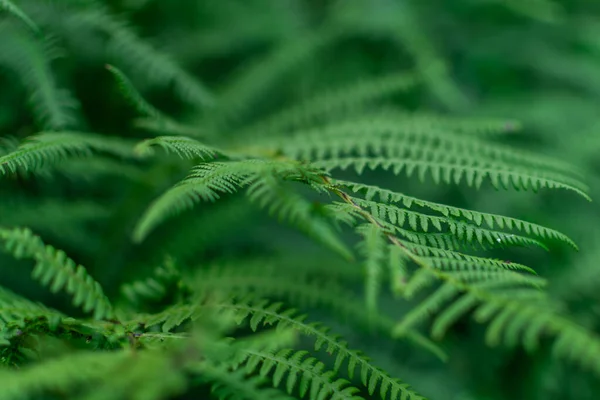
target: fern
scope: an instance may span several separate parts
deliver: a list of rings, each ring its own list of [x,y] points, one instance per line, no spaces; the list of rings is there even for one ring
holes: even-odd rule
[[[112,140],[104,137],[74,132],[47,132],[31,137],[20,145],[17,149],[9,154],[0,157],[0,171],[3,175],[9,172],[15,173],[19,167],[25,170],[35,170],[40,168],[49,163],[55,164],[71,156],[85,155],[90,155],[92,150],[107,152],[125,157],[131,154],[131,147],[125,142],[119,139]]]
[[[36,264],[31,277],[40,281],[44,286],[48,286],[52,292],[57,292],[63,289],[73,296],[73,305],[82,307],[85,312],[93,312],[95,319],[110,318],[112,314],[112,307],[99,285],[92,277],[88,275],[84,267],[77,265],[62,252],[44,244],[39,237],[35,236],[30,230],[17,228],[12,230],[3,229],[0,233],[5,250],[9,252],[16,258],[30,258],[35,260]]]
[[[240,320],[251,315],[250,324],[253,330],[257,329],[260,324],[276,324],[282,328],[294,327],[304,334],[315,338],[315,352],[323,348],[331,355],[335,355],[334,369],[337,373],[346,361],[349,378],[353,377],[357,368],[359,369],[361,382],[373,395],[379,383],[379,390],[381,398],[386,400],[388,393],[393,400],[401,393],[406,398],[421,399],[421,397],[409,389],[407,385],[400,383],[388,376],[382,371],[371,365],[367,358],[355,351],[348,349],[346,343],[333,336],[317,324],[308,324],[304,322],[306,316],[298,316],[295,310],[280,311],[282,307],[281,302],[270,305],[266,302],[260,301],[248,304],[244,301],[232,304],[226,304],[222,306],[238,311]],[[306,353],[297,353],[296,356],[302,358]],[[280,374],[286,370],[283,365]],[[344,381],[338,381],[338,385],[342,385]],[[289,352],[285,352],[281,355],[289,355]],[[311,394],[311,399],[318,396]],[[295,363],[301,361],[296,358]],[[254,364],[251,369],[257,368]],[[352,394],[352,390],[346,394]],[[309,363],[316,361],[310,360]],[[339,386],[335,389],[340,390]]]
[[[593,253],[584,260],[566,250],[595,247],[594,211],[566,197],[574,192],[588,200],[595,195],[598,167],[594,159],[597,99],[600,93],[597,32],[593,6],[552,1],[458,1],[450,7],[436,1],[410,2],[371,1],[315,2],[264,0],[204,2],[0,0],[0,110],[0,156],[3,272],[0,293],[0,398],[173,399],[193,396],[214,399],[414,399],[456,397],[458,390],[473,398],[593,398],[600,373],[600,344],[593,286]],[[32,278],[50,290],[42,291],[22,274],[21,263],[33,260]],[[461,357],[460,373],[441,362]],[[569,363],[592,373],[572,373]],[[544,189],[562,189],[554,198]]]
[[[9,39],[4,41],[0,47],[0,66],[7,68],[19,77],[29,93],[29,102],[39,127],[49,130],[59,130],[72,128],[77,125],[78,120],[77,115],[78,103],[68,90],[59,87],[50,67],[50,60],[56,57],[57,52],[51,41],[42,41],[4,21],[0,21],[0,33]]]

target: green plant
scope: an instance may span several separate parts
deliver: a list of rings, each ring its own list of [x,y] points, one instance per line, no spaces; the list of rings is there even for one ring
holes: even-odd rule
[[[283,12],[277,1],[224,2],[220,5],[190,2],[189,9],[215,25],[204,33],[207,60],[221,52],[244,53],[235,43],[243,39],[249,48],[265,46],[247,66],[227,74],[208,67],[205,74],[220,77],[211,89],[139,36],[114,10],[140,15],[174,9],[151,1],[125,2],[4,0],[1,24],[0,66],[21,81],[1,102],[28,94],[32,119],[14,111],[2,127],[23,127],[16,140],[5,139],[0,159],[5,194],[14,200],[0,204],[6,215],[0,237],[5,255],[34,262],[32,277],[53,293],[66,293],[51,307],[31,290],[24,296],[4,288],[0,293],[2,362],[0,398],[88,398],[159,399],[198,394],[220,399],[365,399],[420,399],[431,390],[381,367],[332,331],[339,323],[348,336],[399,340],[410,352],[447,360],[442,339],[469,315],[485,326],[485,342],[491,346],[521,347],[534,354],[546,339],[552,343],[552,359],[569,361],[596,377],[600,374],[600,339],[592,328],[579,324],[546,287],[547,282],[532,267],[500,257],[518,247],[578,248],[566,234],[525,220],[453,205],[443,199],[452,189],[539,191],[562,189],[589,200],[585,169],[503,143],[502,138],[522,128],[512,120],[463,114],[470,101],[453,81],[434,45],[417,26],[419,8],[386,1],[306,6],[291,0]],[[328,62],[327,49],[357,48],[373,37],[390,42],[380,46],[403,50],[403,54],[377,64],[351,50],[348,71],[318,70]],[[102,82],[92,88],[110,100],[105,112],[73,78],[80,69]],[[286,20],[267,29],[259,18],[262,13]],[[406,306],[399,315],[380,303],[390,299]],[[510,3],[509,9],[532,16],[532,10]],[[401,192],[389,177],[405,178]],[[398,60],[405,52],[414,62],[405,65]],[[221,19],[240,22],[229,30]],[[55,59],[61,49],[69,55],[63,60]],[[408,195],[422,187],[431,193]]]

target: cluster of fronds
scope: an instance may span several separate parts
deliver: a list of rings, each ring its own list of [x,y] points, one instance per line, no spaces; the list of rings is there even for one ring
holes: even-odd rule
[[[557,230],[522,219],[436,202],[383,186],[372,177],[390,176],[408,182],[414,177],[426,186],[542,192],[555,188],[591,200],[583,171],[570,164],[494,141],[491,137],[520,128],[509,119],[458,117],[406,110],[396,100],[413,90],[424,90],[448,108],[464,107],[467,102],[449,76],[433,46],[416,26],[416,8],[387,5],[387,13],[365,2],[333,7],[336,15],[317,29],[301,26],[291,39],[273,42],[272,50],[230,77],[227,84],[213,93],[177,63],[140,38],[128,24],[99,1],[0,1],[0,32],[10,39],[0,42],[0,66],[19,78],[28,96],[37,133],[4,143],[0,157],[0,176],[17,191],[45,190],[60,197],[81,194],[89,184],[97,197],[108,181],[124,192],[117,211],[104,219],[108,232],[90,245],[94,267],[88,270],[33,232],[38,226],[20,226],[18,218],[1,220],[0,246],[7,256],[34,262],[32,277],[52,292],[70,296],[69,312],[51,308],[6,289],[0,289],[0,354],[6,369],[0,371],[1,398],[30,398],[42,394],[103,399],[162,399],[206,389],[216,399],[425,399],[419,390],[394,377],[325,326],[293,308],[326,310],[357,331],[363,328],[445,359],[445,352],[426,336],[439,341],[468,315],[486,326],[485,341],[488,345],[520,346],[533,353],[544,339],[553,342],[553,356],[580,366],[600,377],[600,336],[572,319],[564,307],[548,294],[545,280],[530,266],[497,258],[493,255],[518,247],[578,247],[572,239]],[[298,65],[349,37],[353,35],[382,36],[404,49],[416,62],[403,70],[336,85],[263,117],[250,111]],[[80,41],[87,40],[108,56],[99,65],[138,116],[135,137],[90,133],[75,95],[53,74],[53,61],[59,47],[97,63],[97,54],[82,54]],[[311,259],[300,251],[257,257],[209,246],[208,236],[218,244],[222,228],[245,237],[239,204],[249,203],[338,257],[324,261]],[[170,88],[187,113],[171,116],[143,96],[142,91]],[[145,253],[126,267],[135,267],[124,285],[107,285],[119,272],[114,266],[137,251]],[[382,312],[381,300],[391,294],[408,308],[397,320]],[[508,9],[529,15],[528,9],[509,1]],[[84,237],[90,232],[82,223],[72,236]],[[189,235],[185,250],[178,250],[175,242]],[[93,275],[107,269],[104,286]],[[165,260],[150,276],[144,275],[159,260]],[[190,263],[190,246],[201,256]],[[362,285],[363,298],[357,299],[355,283]],[[232,14],[244,6],[231,1]],[[62,212],[74,213],[75,207],[67,204]],[[83,208],[87,214],[99,212],[97,208]],[[431,335],[418,333],[427,324]]]

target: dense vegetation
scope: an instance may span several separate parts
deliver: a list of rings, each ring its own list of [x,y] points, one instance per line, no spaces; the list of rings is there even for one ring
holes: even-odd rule
[[[0,0],[0,275],[0,399],[409,399],[454,400],[519,399],[595,399],[600,388],[600,273],[597,266],[600,212],[589,200],[597,198],[600,173],[595,157],[600,141],[600,3],[581,0],[168,0]]]

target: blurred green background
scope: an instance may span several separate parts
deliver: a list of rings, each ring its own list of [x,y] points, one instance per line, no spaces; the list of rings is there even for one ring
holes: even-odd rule
[[[423,81],[418,87],[394,97],[394,103],[406,110],[471,118],[498,117],[522,122],[523,130],[507,121],[506,132],[492,139],[579,165],[587,172],[592,198],[599,199],[600,93],[600,2],[593,0],[147,0],[96,1],[74,0],[23,0],[17,2],[48,35],[37,41],[20,22],[0,13],[0,129],[5,153],[14,148],[16,141],[45,129],[79,130],[142,139],[149,135],[136,126],[136,113],[120,93],[105,65],[112,64],[123,70],[146,99],[170,116],[198,127],[199,132],[221,131],[223,141],[243,134],[246,127],[285,106],[324,90],[397,71],[416,73]],[[125,163],[106,157],[99,160],[72,160],[57,167],[59,174],[7,179],[0,187],[0,225],[28,225],[49,243],[66,251],[104,285],[109,295],[115,295],[119,284],[154,268],[169,251],[190,268],[217,259],[278,253],[325,265],[338,262],[295,232],[234,199],[192,211],[166,224],[141,245],[131,242],[131,231],[147,204],[161,192],[184,176],[189,166],[180,162],[158,164]],[[600,385],[591,374],[553,360],[547,348],[531,356],[520,350],[490,349],[483,344],[481,327],[465,319],[441,343],[451,358],[444,364],[410,345],[335,326],[393,376],[398,376],[430,398],[440,400],[499,399],[597,399]],[[436,186],[407,179],[374,174],[368,178],[386,187],[438,202],[516,217],[560,230],[578,242],[580,253],[559,246],[549,251],[504,251],[493,255],[529,265],[550,280],[549,292],[564,303],[575,320],[592,330],[600,331],[600,227],[600,208],[566,192],[544,191],[537,194]],[[53,296],[28,279],[28,270],[3,255],[0,276],[5,286],[50,305],[69,309],[68,300]],[[397,316],[407,306],[392,298],[384,301],[384,311]]]

